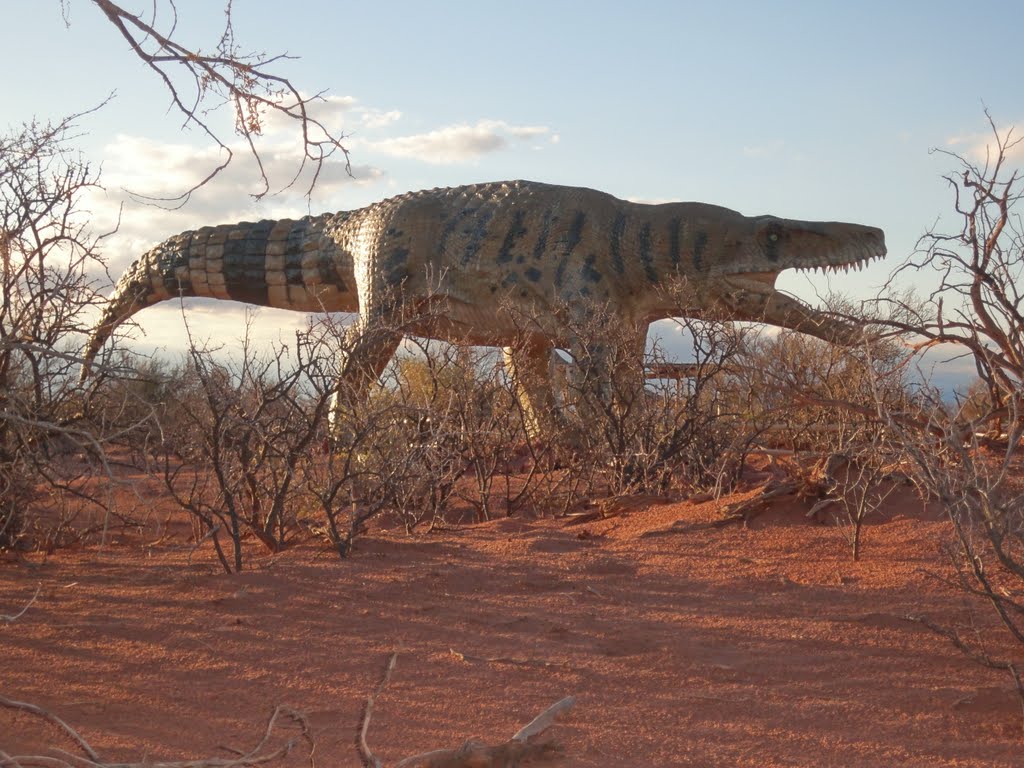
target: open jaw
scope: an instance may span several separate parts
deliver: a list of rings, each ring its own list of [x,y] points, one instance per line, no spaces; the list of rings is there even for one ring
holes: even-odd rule
[[[758,272],[727,278],[723,282],[732,289],[726,291],[726,303],[735,318],[755,322],[761,322],[811,335],[829,342],[845,345],[855,345],[862,337],[859,324],[814,307],[792,295],[776,289],[775,284],[780,273],[774,272]]]

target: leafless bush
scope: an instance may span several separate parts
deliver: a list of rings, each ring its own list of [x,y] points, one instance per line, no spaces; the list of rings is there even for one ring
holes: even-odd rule
[[[790,331],[747,336],[743,352],[733,369],[747,419],[756,426],[761,440],[772,446],[806,451],[827,452],[837,445],[856,442],[857,435],[880,426],[879,407],[890,413],[905,412],[912,407],[907,376],[909,354],[899,344],[891,341],[867,341],[856,347],[842,347]],[[870,321],[862,315],[855,320],[865,325]]]
[[[99,298],[95,289],[105,270],[98,249],[103,238],[90,231],[87,215],[79,208],[81,195],[98,184],[98,173],[70,147],[78,115],[51,124],[29,123],[0,137],[0,290],[4,295],[0,314],[0,549],[16,546],[53,547],[82,537],[92,526],[105,531],[115,512],[106,494],[89,481],[97,464],[107,466],[106,448],[113,444],[138,445],[135,433],[144,422],[153,425],[147,407],[154,393],[139,392],[139,387],[110,387],[104,381],[116,353],[92,368],[94,376],[84,388],[76,381],[81,339],[89,330]],[[302,155],[296,177],[311,165],[308,182],[314,184],[324,161],[336,151],[348,156],[339,139],[309,112],[318,95],[304,96],[272,67],[283,57],[245,53],[235,40],[230,2],[225,4],[225,28],[216,44],[206,53],[177,39],[177,10],[173,0],[152,3],[150,17],[133,14],[110,0],[91,0],[91,4],[120,32],[136,56],[155,72],[189,125],[197,126],[226,152],[225,159],[196,186],[200,186],[230,163],[232,149],[207,122],[210,115],[226,103],[235,113],[235,129],[259,166],[263,186],[255,196],[266,194],[270,185],[256,143],[268,113],[282,115],[301,131]],[[70,0],[61,0],[66,22],[69,18]],[[90,520],[78,520],[84,510],[91,511]],[[191,189],[175,201],[184,202]]]
[[[392,473],[390,486],[393,505],[409,532],[424,522],[434,525],[443,520],[454,498],[457,485],[468,470],[467,447],[473,438],[466,433],[460,409],[467,405],[462,395],[471,389],[475,378],[468,349],[434,342],[419,342],[417,354],[399,357],[384,377],[380,398],[392,402],[396,419],[382,447],[399,470]]]
[[[253,537],[275,552],[306,530],[321,532],[340,556],[346,556],[367,521],[384,512],[396,514],[410,531],[422,523],[443,520],[455,498],[470,499],[477,510],[487,510],[496,473],[505,468],[485,426],[503,421],[493,416],[498,404],[487,400],[494,377],[481,376],[474,352],[446,345],[423,344],[420,355],[401,354],[367,393],[338,381],[339,364],[348,366],[367,340],[323,317],[296,336],[295,344],[260,354],[246,342],[235,356],[218,356],[193,345],[187,365],[175,373],[171,386],[135,376],[126,387],[144,387],[161,401],[150,404],[162,423],[159,438],[150,442],[150,458],[160,465],[166,485],[177,503],[195,519],[197,538],[211,540],[222,566],[229,571],[244,567],[245,540]],[[467,493],[460,480],[473,476],[479,494]],[[340,420],[328,431],[325,415],[332,408]]]
[[[238,359],[219,363],[210,352],[191,345],[188,365],[162,410],[165,419],[161,441],[154,446],[168,491],[182,508],[188,511],[200,525],[199,535],[210,537],[222,566],[229,572],[243,569],[243,540],[251,534],[273,553],[285,548],[300,529],[306,508],[304,471],[319,444],[332,390],[321,385],[328,368],[333,369],[335,349],[311,333],[299,333],[292,348],[278,347],[266,353],[256,352],[245,338]],[[230,543],[230,553],[223,548],[222,536]]]
[[[490,519],[499,505],[508,516],[532,499],[537,486],[538,462],[523,460],[531,451],[523,414],[514,394],[514,384],[504,372],[494,349],[429,342],[420,344],[417,355],[400,358],[386,378],[385,388],[402,415],[394,435],[399,442],[393,455],[402,457],[408,471],[396,488],[396,504],[410,528],[425,521],[439,522],[453,503],[462,502],[471,506],[477,521]]]
[[[593,304],[584,312],[571,313],[568,332],[573,342],[573,360],[566,377],[565,411],[566,441],[560,448],[572,497],[599,494],[665,493],[671,488],[696,489],[711,483],[732,440],[732,414],[723,410],[719,383],[732,359],[739,353],[741,333],[726,323],[705,319],[679,319],[676,330],[690,349],[691,361],[684,366],[669,363],[658,343],[646,350],[646,325],[632,326],[606,306]]]
[[[727,400],[747,426],[741,452],[769,454],[784,469],[788,479],[770,483],[765,492],[773,497],[786,491],[809,501],[808,517],[828,515],[841,524],[848,535],[854,560],[861,556],[864,522],[878,509],[897,486],[905,469],[902,445],[888,425],[891,414],[908,414],[917,409],[908,377],[909,353],[897,341],[866,337],[858,347],[840,347],[798,333],[783,331],[747,336],[743,350],[729,371]],[[847,321],[869,327],[869,317],[843,312]]]
[[[89,233],[88,223],[78,208],[82,194],[98,184],[92,168],[68,146],[75,116],[54,124],[29,124],[0,139],[0,289],[3,300],[0,310],[0,548],[35,545],[49,548],[79,538],[85,531],[74,519],[87,508],[101,514],[107,507],[106,499],[86,482],[96,465],[105,463],[105,447],[115,434],[96,431],[90,415],[90,391],[78,385],[78,346],[99,301],[93,282],[104,267],[96,249],[101,239]]]
[[[472,485],[458,492],[475,508],[477,520],[487,520],[498,514],[512,516],[530,501],[538,480],[538,471],[543,461],[543,448],[532,442],[525,428],[524,415],[515,393],[514,383],[497,361],[492,350],[469,349],[462,357],[463,374],[453,389],[454,411],[463,445],[463,453]]]
[[[952,191],[960,229],[948,233],[928,232],[920,242],[918,251],[894,275],[908,270],[935,277],[935,284],[924,299],[909,300],[892,292],[882,300],[894,333],[908,334],[916,350],[970,357],[979,376],[971,398],[950,404],[938,390],[922,389],[923,406],[912,418],[889,413],[889,422],[913,460],[916,478],[926,493],[945,507],[956,533],[957,587],[987,603],[1018,648],[1024,647],[1024,486],[1021,482],[1020,442],[1024,434],[1024,324],[1020,283],[1024,273],[1024,232],[1017,207],[1021,199],[1020,172],[1010,167],[1010,156],[1021,140],[1009,132],[1001,134],[989,119],[994,141],[982,163],[951,154],[959,169],[946,177]],[[991,652],[984,633],[948,628],[942,631],[977,661],[1009,670],[1024,698],[1019,659]]]

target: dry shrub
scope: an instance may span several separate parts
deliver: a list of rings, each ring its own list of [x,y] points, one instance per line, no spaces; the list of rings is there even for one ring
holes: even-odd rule
[[[114,521],[107,519],[108,499],[88,481],[97,470],[106,470],[106,448],[117,435],[117,429],[101,429],[93,419],[92,387],[80,384],[78,346],[100,300],[94,288],[96,274],[104,268],[98,253],[100,239],[89,232],[87,217],[79,210],[80,197],[97,185],[97,173],[69,146],[76,116],[51,124],[31,123],[0,137],[0,369],[0,549],[15,547],[51,549],[80,539]],[[101,373],[109,368],[109,364],[98,366]]]
[[[1024,272],[1024,233],[1019,215],[1021,173],[1009,163],[1021,140],[1009,132],[1000,133],[990,119],[993,141],[982,165],[948,152],[958,168],[946,178],[952,192],[959,231],[926,233],[917,250],[893,275],[894,281],[903,271],[934,278],[924,298],[898,293],[891,285],[879,303],[886,315],[886,328],[905,339],[916,352],[971,359],[979,378],[966,397],[950,402],[939,389],[921,387],[916,409],[906,412],[883,409],[889,426],[911,459],[915,479],[925,494],[945,508],[955,532],[955,544],[951,551],[957,576],[950,583],[990,609],[1015,650],[993,651],[1004,644],[984,630],[976,616],[963,626],[943,625],[921,617],[978,662],[1010,672],[1024,701],[1020,654],[1024,647],[1024,487],[1021,483],[1020,443],[1024,435],[1024,324],[1020,287]]]

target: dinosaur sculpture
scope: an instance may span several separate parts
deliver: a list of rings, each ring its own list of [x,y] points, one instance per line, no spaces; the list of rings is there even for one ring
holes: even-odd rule
[[[713,312],[735,320],[771,323],[842,344],[854,343],[860,330],[832,318],[773,288],[783,269],[855,268],[886,253],[882,230],[857,224],[789,220],[768,216],[747,217],[721,206],[687,202],[652,205],[629,202],[595,190],[525,181],[509,181],[421,191],[397,196],[358,210],[303,218],[207,227],[173,236],[143,255],[123,274],[86,348],[83,374],[116,327],[141,309],[175,297],[204,296],[301,311],[358,312],[350,354],[340,365],[340,383],[362,393],[382,373],[405,333],[438,339],[505,347],[506,361],[521,381],[547,379],[553,347],[573,349],[575,340],[567,337],[565,313],[583,312],[588,302],[602,302],[636,328],[641,351],[650,321]],[[528,413],[547,412],[553,397],[550,387],[519,388]],[[516,309],[536,319],[528,344],[510,346],[523,332]],[[686,306],[666,287],[681,279],[689,286]]]

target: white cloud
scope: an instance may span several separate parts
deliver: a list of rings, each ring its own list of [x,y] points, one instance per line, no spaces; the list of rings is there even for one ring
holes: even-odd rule
[[[779,155],[785,147],[785,143],[781,140],[775,140],[767,142],[743,146],[740,151],[745,157],[756,158],[764,158],[773,157]]]
[[[312,99],[307,105],[307,114],[313,119],[318,121],[335,136],[342,135],[346,136],[366,130],[372,130],[390,126],[402,118],[402,112],[398,110],[387,110],[361,104],[354,96],[326,96]],[[300,136],[298,121],[277,110],[268,110],[263,114],[262,139],[287,139],[293,142]],[[303,98],[309,98],[309,94],[303,94]]]
[[[666,198],[650,198],[630,196],[624,199],[634,203],[650,205],[659,205],[669,203],[680,202],[676,199]]]
[[[255,311],[237,302],[201,299],[189,299],[182,303],[170,301],[148,308],[134,317],[133,340],[128,344],[132,349],[143,354],[170,354],[173,358],[186,352],[190,333],[197,346],[221,351],[221,356],[229,358],[237,354],[248,328],[249,341],[258,349],[267,349],[274,345],[294,345],[294,333],[307,327],[308,313],[262,308]]]
[[[295,178],[294,185],[257,203],[250,196],[261,189],[259,170],[245,146],[232,147],[236,154],[230,165],[193,193],[187,205],[168,210],[172,203],[153,201],[152,205],[130,193],[151,198],[174,198],[197,184],[226,157],[220,148],[199,148],[184,144],[168,144],[132,136],[119,135],[104,149],[103,191],[95,194],[87,201],[96,231],[109,231],[121,217],[118,232],[105,243],[104,251],[110,256],[114,274],[155,243],[172,234],[196,227],[233,221],[302,216],[309,211],[310,203],[305,196],[316,167],[307,161],[305,170],[295,179],[302,162],[293,141],[267,142],[260,148],[263,165],[275,193]],[[385,174],[373,166],[354,166],[349,176],[341,158],[329,160],[320,170],[312,203],[315,212],[346,208],[347,187],[379,181]]]
[[[949,150],[964,157],[971,162],[983,164],[987,161],[994,161],[998,151],[997,140],[990,127],[986,131],[955,136],[948,139],[946,145]],[[1005,127],[996,125],[1000,142],[1004,143],[1008,140],[1013,144],[1006,153],[1007,159],[1018,162],[1024,161],[1024,122],[1010,122]]]
[[[357,108],[358,100],[350,96],[333,96],[313,97],[309,94],[302,93],[302,97],[310,100],[306,106],[307,115],[325,126],[327,130],[336,135],[346,128],[352,117],[353,111]],[[286,137],[293,141],[301,135],[299,121],[278,110],[268,109],[262,113],[261,135],[263,139],[280,139]],[[294,103],[294,99],[284,98],[280,101],[286,107]]]
[[[369,129],[374,129],[388,126],[397,121],[402,117],[402,113],[397,110],[384,111],[375,109],[364,109],[357,114],[359,123],[363,126]]]
[[[412,158],[434,164],[462,163],[472,161],[486,154],[506,149],[515,141],[525,141],[550,134],[550,129],[542,126],[516,126],[503,121],[484,119],[473,125],[465,124],[452,125],[421,134],[364,142],[362,146],[387,155]]]

